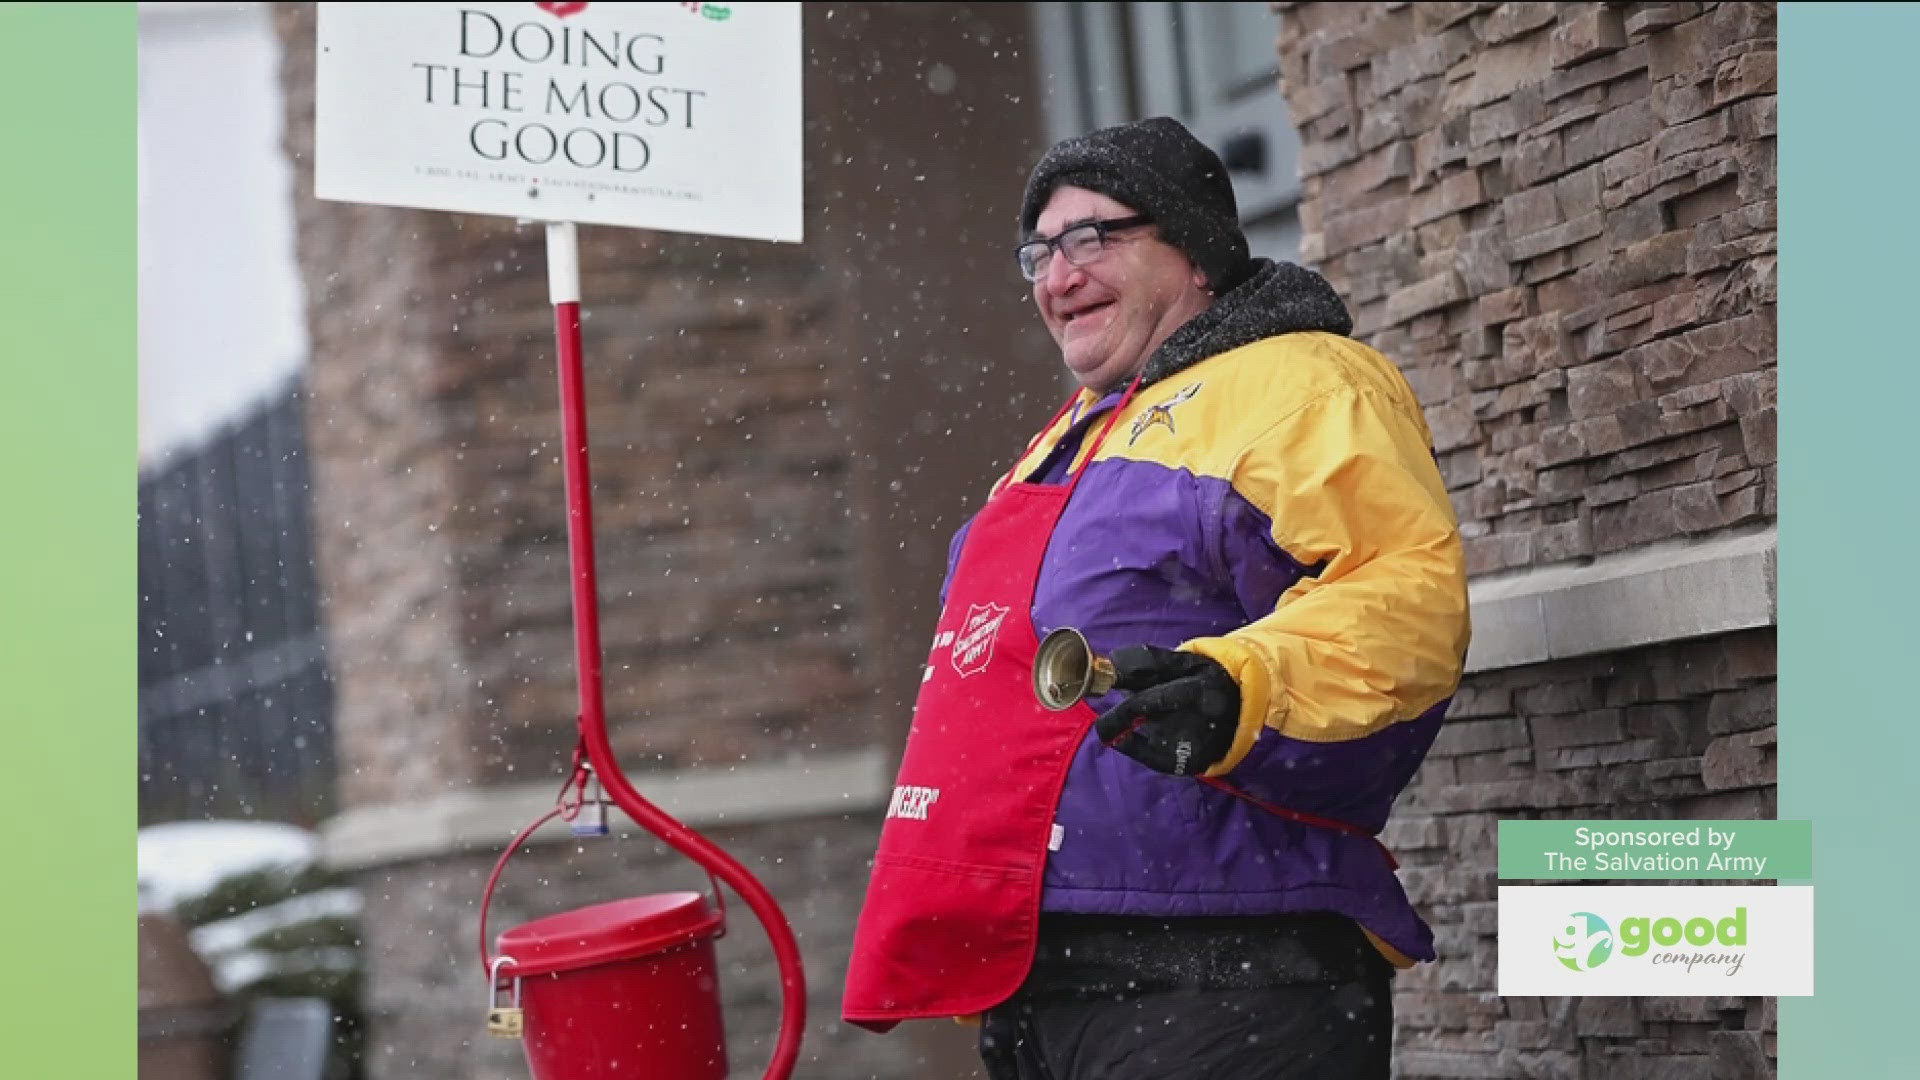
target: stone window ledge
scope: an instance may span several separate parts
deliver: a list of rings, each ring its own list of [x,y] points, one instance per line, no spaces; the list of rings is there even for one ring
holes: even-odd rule
[[[1763,530],[1701,541],[1674,541],[1607,556],[1581,566],[1558,566],[1485,577],[1470,583],[1473,638],[1465,665],[1469,674],[1772,625],[1777,623],[1777,531],[1770,525]]]

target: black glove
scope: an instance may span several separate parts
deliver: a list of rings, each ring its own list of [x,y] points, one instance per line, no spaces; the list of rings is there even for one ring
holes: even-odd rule
[[[1169,650],[1153,646],[1132,646],[1115,650],[1110,658],[1116,670],[1115,688],[1134,692],[1128,698],[1097,717],[1095,728],[1102,742],[1154,770],[1175,776],[1197,775],[1226,758],[1238,728],[1241,698],[1236,680],[1218,662],[1197,653]]]

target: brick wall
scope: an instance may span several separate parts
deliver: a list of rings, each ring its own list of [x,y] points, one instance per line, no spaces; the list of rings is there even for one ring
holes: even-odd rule
[[[1770,526],[1775,511],[1776,305],[1774,19],[1773,4],[1627,3],[1280,4],[1282,89],[1303,137],[1303,259],[1324,271],[1355,311],[1356,334],[1396,359],[1421,397],[1466,539],[1470,573],[1485,581]],[[1433,752],[1399,807],[1387,840],[1403,853],[1408,891],[1434,923],[1443,959],[1401,976],[1399,1073],[1411,1077],[1739,1077],[1772,1075],[1776,1016],[1771,999],[1526,999],[1495,996],[1494,830],[1499,817],[1765,817],[1774,816],[1774,631],[1764,628],[1470,675]]]
[[[367,954],[378,959],[379,973],[367,982],[365,1007],[381,1020],[371,1031],[366,1059],[369,1075],[377,1077],[444,1077],[462,1080],[526,1080],[522,1047],[484,1033],[483,982],[478,976],[476,902],[494,859],[490,853],[387,867],[363,882]],[[843,887],[849,881],[864,885],[879,822],[864,815],[793,821],[783,828],[709,829],[704,832],[749,867],[782,902],[802,950],[811,1003],[797,1076],[822,1078],[938,1076],[922,1048],[906,1037],[879,1038],[839,1022],[838,1004],[861,894]],[[491,933],[583,903],[707,886],[697,869],[648,836],[530,847],[508,864],[488,917]],[[729,892],[727,932],[716,947],[732,1075],[757,1078],[764,1072],[779,1028],[780,1002],[771,945],[749,910]]]
[[[805,244],[782,245],[583,226],[584,335],[609,720],[616,749],[644,792],[649,771],[789,762],[860,748],[896,749],[903,739],[952,528],[1003,462],[980,455],[979,446],[1016,446],[1065,394],[1055,365],[1007,365],[1006,357],[1047,355],[1010,256],[1018,194],[1040,142],[1023,7],[1012,5],[809,5],[805,8]],[[351,814],[559,778],[574,742],[575,699],[555,368],[542,232],[503,219],[315,202],[311,185],[314,7],[277,4],[298,234],[312,342],[309,415],[318,553],[336,681],[342,805]],[[425,1079],[517,1074],[493,1048],[475,1045],[480,983],[472,953],[483,853],[453,850],[367,871],[372,1076]],[[837,1026],[840,973],[883,803],[843,817],[772,822],[723,837],[806,927],[814,1026],[803,1076],[842,1077],[846,1061],[878,1075],[940,1076],[913,1035],[878,1040]],[[544,848],[517,870],[555,883],[520,906],[545,911],[659,889],[659,862],[614,848]],[[758,933],[740,906],[727,989],[734,1037],[772,1036],[777,981],[771,965],[738,951]],[[735,1062],[757,1074],[765,1059],[743,1042]]]
[[[953,493],[983,489],[996,464],[968,451],[1002,433],[1013,444],[1060,394],[1054,369],[999,364],[1044,340],[1010,266],[1011,211],[981,228],[979,205],[1013,206],[1038,137],[993,110],[1031,99],[1023,55],[1024,13],[936,4],[885,10],[808,9],[806,244],[784,245],[595,227],[581,230],[587,384],[610,716],[624,721],[615,745],[661,767],[759,760],[898,738],[874,706],[910,703],[947,539],[964,505]],[[282,4],[290,151],[297,164],[296,208],[313,343],[312,437],[320,553],[339,684],[345,803],[352,805],[513,778],[571,748],[574,710],[556,383],[542,232],[502,219],[315,202],[311,197],[312,7]],[[925,44],[898,62],[869,55],[874,35]],[[912,118],[934,104],[955,116],[935,133]],[[980,199],[926,197],[925,176]]]

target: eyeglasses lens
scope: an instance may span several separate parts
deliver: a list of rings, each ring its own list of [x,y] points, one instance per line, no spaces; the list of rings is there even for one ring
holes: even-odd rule
[[[1070,264],[1083,265],[1098,256],[1104,245],[1101,230],[1093,223],[1065,230],[1057,239],[1057,245]]]
[[[1035,241],[1020,246],[1017,250],[1018,263],[1023,276],[1030,281],[1038,280],[1045,272],[1051,249],[1045,241]]]
[[[1105,246],[1101,229],[1096,224],[1088,223],[1065,230],[1055,238],[1051,244],[1044,240],[1031,241],[1017,248],[1017,259],[1023,276],[1030,281],[1036,281],[1046,273],[1050,258],[1056,247],[1071,265],[1084,265],[1097,257]]]

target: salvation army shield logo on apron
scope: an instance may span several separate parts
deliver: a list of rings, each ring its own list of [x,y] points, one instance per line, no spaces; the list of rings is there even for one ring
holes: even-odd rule
[[[968,612],[955,636],[951,656],[952,665],[960,676],[967,677],[985,670],[992,658],[994,645],[1000,628],[1010,609],[1005,606],[988,603],[970,605]]]
[[[1084,702],[1057,714],[1042,707],[1032,692],[1032,663],[1039,643],[1029,614],[1047,544],[1084,467],[1065,484],[1014,483],[1012,473],[974,519],[951,576],[933,647],[952,652],[945,667],[930,656],[896,782],[898,811],[885,819],[855,937],[842,1004],[844,1020],[883,1032],[904,1019],[969,1015],[1001,1003],[1016,990],[1032,963],[1052,820],[1071,763],[1096,717]],[[1131,386],[1085,455],[1090,461],[1131,397]],[[1079,399],[1076,395],[1041,432],[1050,431]],[[986,722],[991,722],[994,737],[982,738]]]

